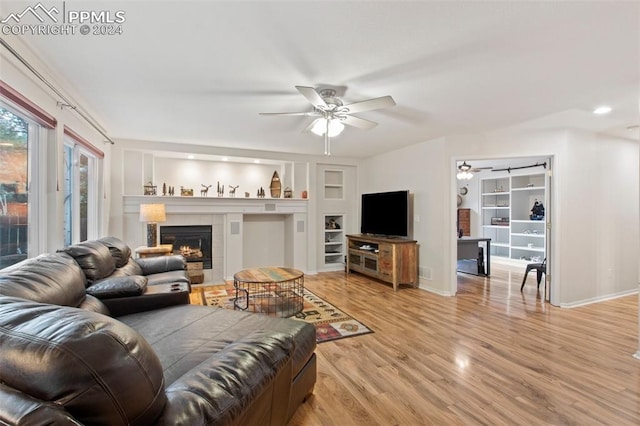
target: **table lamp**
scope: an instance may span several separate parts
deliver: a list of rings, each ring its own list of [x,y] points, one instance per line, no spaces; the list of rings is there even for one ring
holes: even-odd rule
[[[140,207],[140,217],[139,215],[140,222],[147,222],[147,247],[157,247],[157,223],[166,221],[165,204],[141,204]]]

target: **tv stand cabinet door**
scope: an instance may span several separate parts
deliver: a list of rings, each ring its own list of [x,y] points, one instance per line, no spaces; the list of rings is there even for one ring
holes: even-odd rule
[[[396,284],[394,266],[394,249],[393,245],[389,244],[379,244],[378,263],[378,273],[381,279],[385,281],[393,283],[395,288]]]

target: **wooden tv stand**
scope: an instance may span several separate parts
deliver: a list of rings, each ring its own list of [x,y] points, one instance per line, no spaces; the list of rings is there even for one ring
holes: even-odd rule
[[[347,263],[347,272],[355,271],[392,284],[395,292],[400,284],[410,284],[414,287],[418,287],[418,265],[417,242],[409,239],[386,237],[378,237],[359,234],[357,235],[347,235],[348,246]]]

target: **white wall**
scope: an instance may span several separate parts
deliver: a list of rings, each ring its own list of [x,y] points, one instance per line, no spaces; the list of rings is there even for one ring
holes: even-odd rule
[[[359,180],[362,193],[408,189],[413,194],[414,210],[413,236],[419,245],[419,271],[422,286],[440,294],[451,294],[448,285],[450,277],[449,268],[443,267],[451,261],[447,251],[455,234],[455,218],[451,217],[449,208],[445,208],[451,201],[449,188],[451,183],[446,168],[446,144],[444,138],[415,145],[370,158],[364,161],[359,171]]]
[[[285,259],[285,217],[281,215],[243,215],[243,268],[252,268],[277,265],[287,266]]]
[[[638,199],[638,143],[575,131],[521,132],[507,130],[485,135],[465,135],[430,141],[370,158],[363,165],[360,176],[363,192],[405,187],[415,193],[414,215],[419,221],[414,223],[414,237],[420,245],[420,264],[421,286],[441,294],[453,294],[455,287],[454,244],[456,196],[459,186],[455,180],[455,162],[464,158],[503,158],[537,156],[550,156],[554,158],[554,183],[552,198],[554,212],[552,237],[555,263],[551,265],[553,304],[569,306],[623,294],[637,290],[638,274],[636,264],[639,252]]]

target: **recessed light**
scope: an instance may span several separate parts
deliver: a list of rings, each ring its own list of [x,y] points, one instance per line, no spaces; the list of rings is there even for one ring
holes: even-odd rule
[[[193,155],[188,155],[187,158],[191,160],[195,158],[195,156]]]
[[[220,160],[224,161],[228,161],[228,158],[226,157],[224,157]]]
[[[609,106],[603,105],[604,106],[597,107],[597,108],[593,110],[593,114],[602,115],[610,113],[612,110],[613,109]]]
[[[255,164],[259,164],[260,162],[261,161],[257,159],[255,160],[254,161]]]

